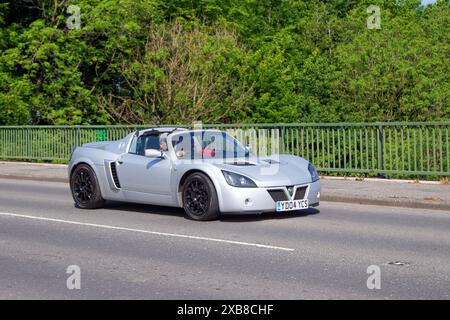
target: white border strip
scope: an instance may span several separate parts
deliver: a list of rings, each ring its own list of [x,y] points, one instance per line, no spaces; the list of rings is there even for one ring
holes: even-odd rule
[[[160,232],[138,229],[106,225],[89,223],[74,221],[58,219],[35,216],[0,212],[0,216],[4,216],[37,220],[46,221],[76,225],[92,227],[113,230],[128,231],[161,236],[173,237],[189,239],[209,241],[216,242],[239,245],[247,246],[292,252],[296,249],[275,246],[253,243],[236,241],[221,239],[187,235],[170,233]]]

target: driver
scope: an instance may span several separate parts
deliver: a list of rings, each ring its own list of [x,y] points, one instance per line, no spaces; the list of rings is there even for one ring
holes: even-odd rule
[[[166,152],[168,151],[167,138],[167,133],[165,133],[160,136],[160,151],[165,153]]]
[[[180,135],[177,141],[173,141],[173,145],[175,150],[176,156],[179,158],[184,158],[186,154],[183,147],[182,148],[182,143],[184,139],[182,135]]]

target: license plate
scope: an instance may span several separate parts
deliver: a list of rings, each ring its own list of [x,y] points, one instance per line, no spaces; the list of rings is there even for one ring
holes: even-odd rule
[[[306,209],[309,207],[307,198],[303,200],[281,201],[277,201],[276,204],[276,211],[279,212],[287,211],[300,210]]]

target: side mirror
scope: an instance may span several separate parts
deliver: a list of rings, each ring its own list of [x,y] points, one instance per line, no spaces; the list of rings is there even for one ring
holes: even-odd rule
[[[146,149],[145,152],[145,157],[152,158],[158,158],[162,157],[162,152],[158,150],[154,149]]]
[[[252,148],[251,145],[247,145],[246,144],[245,149],[247,153],[251,153],[252,152]]]

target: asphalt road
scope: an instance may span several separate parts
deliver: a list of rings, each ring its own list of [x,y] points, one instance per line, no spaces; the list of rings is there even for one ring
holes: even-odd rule
[[[450,214],[443,211],[368,206],[323,202],[319,209],[300,213],[268,214],[260,216],[227,216],[218,221],[196,222],[186,219],[181,209],[116,203],[108,203],[105,209],[85,211],[74,208],[67,184],[32,181],[0,180],[0,299],[432,299],[450,299]],[[65,284],[69,276],[66,272],[69,265],[80,266],[81,289],[69,290]],[[369,276],[366,269],[371,265],[379,266],[381,273],[381,289],[368,290],[366,282]],[[389,264],[397,261],[405,264]]]

